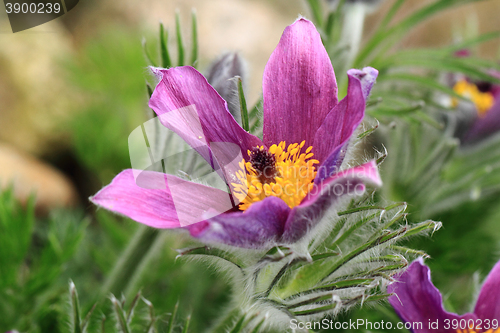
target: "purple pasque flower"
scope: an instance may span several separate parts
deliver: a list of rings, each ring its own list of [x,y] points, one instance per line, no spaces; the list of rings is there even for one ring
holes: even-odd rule
[[[231,195],[224,191],[168,175],[147,171],[125,170],[91,199],[97,205],[129,217],[141,223],[157,228],[187,228],[193,236],[207,243],[219,243],[248,248],[259,248],[272,244],[283,244],[296,242],[315,226],[327,210],[345,196],[360,195],[366,184],[378,186],[381,181],[374,161],[339,172],[350,137],[363,119],[366,101],[378,73],[374,68],[348,70],[349,83],[347,95],[342,101],[338,102],[336,80],[332,66],[319,34],[311,22],[301,18],[285,30],[265,69],[263,81],[263,141],[243,130],[228,111],[227,104],[199,72],[189,66],[166,69],[153,69],[159,80],[149,103],[164,126],[175,132],[204,158],[218,172],[228,185]],[[136,184],[136,173],[141,173],[141,187]]]
[[[447,332],[470,333],[500,333],[500,261],[496,264],[487,277],[482,287],[473,313],[468,313],[461,315],[448,312],[443,308],[441,292],[432,284],[429,267],[423,264],[423,260],[420,258],[411,264],[407,270],[394,278],[398,281],[388,286],[388,292],[396,294],[389,297],[389,302],[410,330],[415,333],[442,333]]]
[[[499,131],[500,131],[500,85],[485,81],[475,81],[462,75],[449,75],[450,83],[456,93],[468,99],[472,102],[474,109],[472,110],[454,99],[452,103],[454,107],[462,105],[465,113],[461,116],[465,118],[459,125],[458,135],[462,140],[464,144],[470,144],[475,143]],[[464,49],[456,52],[454,56],[464,58],[471,56],[470,50]],[[500,78],[500,72],[493,70],[488,73],[493,77]]]
[[[476,108],[476,114],[468,130],[463,137],[463,141],[466,143],[472,143],[477,142],[500,131],[500,85],[494,84],[490,82],[483,81],[475,82],[469,82],[464,79],[456,84],[454,89],[457,90],[457,87],[463,86],[467,86],[466,91],[462,92],[465,96],[471,96]],[[496,72],[492,72],[492,76],[500,77],[500,73]]]

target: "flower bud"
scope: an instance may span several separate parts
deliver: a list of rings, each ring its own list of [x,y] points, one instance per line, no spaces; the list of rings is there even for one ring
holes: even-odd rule
[[[228,108],[230,112],[239,123],[241,119],[241,116],[238,93],[237,82],[233,79],[238,76],[242,78],[243,83],[245,83],[245,61],[235,52],[231,52],[223,55],[218,59],[212,63],[206,75],[205,75],[208,81],[228,104]]]

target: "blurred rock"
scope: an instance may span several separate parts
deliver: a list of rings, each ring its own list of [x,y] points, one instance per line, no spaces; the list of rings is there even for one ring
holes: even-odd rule
[[[70,116],[75,102],[74,96],[67,83],[62,64],[71,54],[71,40],[70,36],[58,20],[53,21],[25,31],[13,34],[6,20],[0,20],[0,66],[0,123],[2,127],[0,134],[0,139],[35,155],[42,155],[48,151],[52,151],[68,143],[62,137],[61,123]]]
[[[36,206],[37,212],[43,214],[55,208],[68,207],[75,205],[77,202],[77,194],[73,185],[62,173],[43,162],[6,144],[0,144],[0,188],[5,189],[6,187],[13,186],[15,195],[21,202],[25,203],[31,194],[36,194]]]

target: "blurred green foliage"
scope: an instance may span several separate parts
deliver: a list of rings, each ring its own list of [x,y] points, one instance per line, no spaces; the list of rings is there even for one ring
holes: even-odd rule
[[[39,332],[57,332],[57,318],[63,303],[60,298],[63,287],[68,277],[65,273],[67,264],[73,259],[84,236],[88,221],[81,218],[81,214],[77,213],[53,212],[49,218],[35,222],[34,211],[34,199],[30,200],[25,208],[18,202],[14,198],[12,189],[0,193],[0,263],[0,277],[0,330],[15,328],[20,331]]]
[[[147,96],[145,86],[146,63],[140,45],[141,37],[121,30],[112,30],[103,33],[99,38],[91,40],[83,46],[75,59],[67,63],[69,81],[77,87],[81,93],[81,103],[75,103],[74,117],[69,125],[72,136],[72,141],[75,152],[80,162],[97,175],[103,184],[108,183],[120,171],[130,166],[127,138],[131,131],[142,124],[146,120],[147,102]]]
[[[157,318],[155,325],[162,332],[168,331],[172,310],[179,301],[178,318],[174,332],[181,332],[181,324],[190,314],[197,319],[189,323],[190,331],[201,331],[213,320],[227,301],[228,285],[203,263],[176,259],[175,249],[182,247],[186,238],[183,234],[150,232],[142,241],[152,240],[143,246],[145,252],[133,260],[134,265],[122,272],[115,269],[126,256],[127,248],[135,236],[146,228],[102,210],[96,211],[87,203],[88,213],[77,210],[52,212],[49,218],[35,218],[33,200],[24,207],[14,199],[13,192],[9,191],[0,194],[0,314],[0,332],[16,329],[22,332],[75,332],[71,322],[67,290],[68,281],[72,279],[78,288],[81,319],[96,304],[88,327],[89,331],[100,332],[102,317],[108,331],[114,332],[116,312],[108,298],[112,292],[105,287],[119,286],[123,289],[113,291],[117,297],[123,294],[127,297],[127,308],[139,290],[153,304]],[[130,166],[127,138],[131,131],[148,119],[146,86],[147,66],[141,46],[141,36],[121,29],[111,29],[82,46],[75,58],[65,63],[69,82],[80,91],[81,100],[75,101],[72,120],[67,126],[71,137],[72,149],[79,163],[99,180],[92,193],[99,191],[99,184],[105,185],[120,171]],[[149,308],[144,302],[137,306],[141,318],[149,314]]]

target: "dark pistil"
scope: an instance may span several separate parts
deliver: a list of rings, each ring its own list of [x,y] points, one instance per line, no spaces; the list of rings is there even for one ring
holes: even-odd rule
[[[484,93],[489,92],[490,92],[492,88],[492,84],[489,82],[484,81],[480,81],[475,83],[479,91]]]
[[[252,166],[259,176],[259,179],[262,184],[274,182],[275,177],[277,176],[276,161],[275,156],[267,151],[266,149],[255,147],[250,152],[250,162]]]

